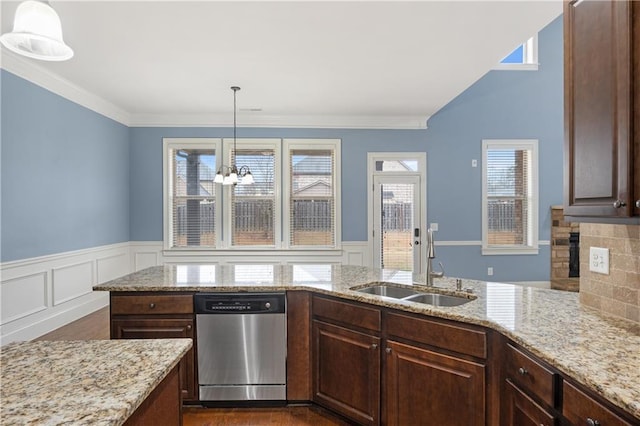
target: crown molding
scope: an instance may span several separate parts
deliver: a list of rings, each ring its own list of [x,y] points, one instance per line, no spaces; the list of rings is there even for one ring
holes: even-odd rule
[[[62,97],[118,122],[129,127],[130,115],[128,112],[108,101],[86,90],[40,66],[31,60],[23,58],[2,48],[0,67],[5,70]]]
[[[426,129],[429,117],[425,116],[363,116],[355,115],[351,116],[325,115],[254,115],[248,114],[242,116],[241,121],[236,127],[285,128],[319,128],[342,129]],[[187,115],[171,114],[131,114],[130,127],[231,127],[233,123],[228,115],[194,114]]]
[[[59,76],[28,59],[2,49],[0,60],[0,68],[18,76],[51,92],[129,127],[230,127],[234,124],[228,115],[194,114],[133,114]],[[426,129],[429,116],[391,116],[387,115],[375,116],[353,115],[264,115],[255,113],[244,115],[238,127],[283,128],[369,129]]]

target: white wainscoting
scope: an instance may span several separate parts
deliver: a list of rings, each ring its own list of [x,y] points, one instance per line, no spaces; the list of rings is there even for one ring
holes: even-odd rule
[[[15,341],[31,340],[108,305],[108,292],[96,292],[92,290],[93,286],[147,267],[165,264],[204,263],[218,264],[247,263],[255,262],[256,264],[273,263],[289,264],[318,263],[346,264],[368,266],[369,255],[367,242],[342,242],[342,250],[324,251],[274,251],[236,252],[232,251],[182,252],[177,253],[164,251],[162,242],[129,242],[4,263],[0,265],[0,346]]]
[[[126,274],[131,271],[130,258],[130,243],[117,244],[4,263],[0,267],[1,278],[0,285],[0,346],[15,341],[31,340],[108,305],[108,292],[93,292],[92,286]]]

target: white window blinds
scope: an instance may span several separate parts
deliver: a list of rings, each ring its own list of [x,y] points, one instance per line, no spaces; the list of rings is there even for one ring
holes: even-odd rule
[[[335,211],[336,207],[335,192],[335,150],[329,149],[291,149],[289,155],[289,185],[290,189],[289,210],[289,246],[335,246]]]
[[[172,225],[171,246],[176,248],[185,247],[214,247],[216,243],[215,209],[216,197],[216,189],[214,181],[216,170],[215,149],[170,149],[169,153],[171,160],[171,203]]]
[[[240,166],[249,166],[256,183],[249,185],[237,185],[233,187],[231,200],[232,246],[272,246],[276,245],[275,234],[275,209],[276,153],[274,149],[238,149],[232,162]]]
[[[483,244],[485,248],[498,248],[537,247],[537,174],[536,155],[533,144],[490,143],[485,146],[485,163],[484,204],[483,208],[485,215],[484,222]]]

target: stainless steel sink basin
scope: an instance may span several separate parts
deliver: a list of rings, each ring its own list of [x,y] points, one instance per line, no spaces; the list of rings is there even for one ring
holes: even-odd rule
[[[372,284],[361,288],[355,287],[350,289],[359,292],[374,295],[388,297],[411,302],[422,303],[437,306],[446,307],[459,306],[476,299],[459,296],[430,292],[418,289],[389,285],[381,283]]]
[[[403,300],[420,303],[424,303],[436,306],[443,306],[447,307],[454,306],[458,306],[469,302],[473,299],[462,297],[454,296],[435,293],[424,293],[422,294],[418,294],[404,298]]]
[[[383,296],[400,299],[404,298],[409,296],[420,295],[420,292],[407,288],[403,288],[384,285],[373,285],[371,286],[355,290],[356,291],[369,294]]]

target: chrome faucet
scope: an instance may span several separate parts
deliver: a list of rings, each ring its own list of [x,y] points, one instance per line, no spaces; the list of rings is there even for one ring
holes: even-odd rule
[[[433,271],[432,261],[435,257],[435,252],[434,243],[433,232],[430,227],[427,231],[427,258],[426,281],[426,286],[433,287],[433,278],[442,278],[444,275],[444,268],[441,262],[439,263],[441,270],[440,272]]]

